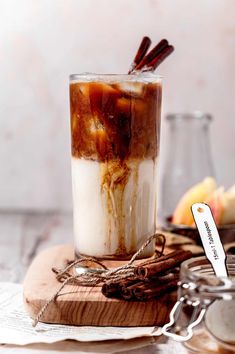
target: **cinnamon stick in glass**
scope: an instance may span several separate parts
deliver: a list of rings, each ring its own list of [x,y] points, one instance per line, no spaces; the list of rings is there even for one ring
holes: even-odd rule
[[[154,58],[158,55],[168,46],[168,42],[166,39],[162,39],[145,57],[141,60],[135,68],[136,71],[140,70],[150,63]]]
[[[151,44],[151,41],[149,37],[145,36],[142,40],[138,49],[136,55],[130,68],[128,73],[129,75],[142,60],[147,52]]]
[[[171,45],[169,46],[168,46],[161,52],[148,64],[144,67],[143,66],[143,71],[154,71],[169,55],[174,51],[174,47]]]

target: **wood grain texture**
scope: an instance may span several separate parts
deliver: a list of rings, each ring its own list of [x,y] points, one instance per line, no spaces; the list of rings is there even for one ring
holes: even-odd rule
[[[162,326],[168,319],[169,313],[176,299],[176,293],[167,294],[158,299],[146,302],[127,301],[115,299],[107,299],[101,292],[100,287],[80,287],[73,285],[67,285],[55,302],[51,303],[42,318],[42,322],[79,325],[112,326]],[[24,300],[26,308],[32,318],[36,317],[39,311],[46,301],[51,298],[61,285],[55,278],[54,274],[51,270],[52,266],[60,268],[64,267],[66,263],[74,259],[73,249],[71,245],[60,245],[48,249],[39,254],[32,263],[26,275],[24,282]],[[112,262],[112,266],[117,266],[116,262]],[[110,266],[109,261],[105,262]]]
[[[43,250],[58,244],[72,242],[72,214],[53,212],[33,212],[29,211],[25,212],[15,211],[0,211],[0,281],[21,281],[26,269],[34,256]],[[46,354],[63,353],[111,353],[146,354],[155,353],[164,354],[173,353],[182,354],[187,352],[181,344],[173,341],[166,337],[160,336],[153,339],[147,337],[128,340],[94,342],[83,342],[67,341],[51,344],[34,344],[22,347],[11,345],[0,345],[0,353],[5,354],[9,353],[38,354],[42,353]]]

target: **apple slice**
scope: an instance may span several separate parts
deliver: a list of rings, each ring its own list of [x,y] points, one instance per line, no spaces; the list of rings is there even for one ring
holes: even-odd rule
[[[231,187],[225,194],[224,192],[223,201],[223,211],[221,219],[221,223],[222,225],[226,224],[230,224],[235,223],[235,193],[232,191],[231,193]]]
[[[221,224],[222,216],[222,215],[224,211],[224,187],[220,187],[212,193],[212,195],[208,197],[205,201],[206,204],[209,205],[210,208],[216,224],[219,225]]]
[[[201,182],[195,185],[188,190],[183,196],[180,200],[174,212],[172,222],[176,224],[188,225],[189,226],[193,225],[194,221],[191,211],[191,205],[195,203],[202,202],[209,198],[216,189],[216,183],[215,179],[211,177],[207,177]]]

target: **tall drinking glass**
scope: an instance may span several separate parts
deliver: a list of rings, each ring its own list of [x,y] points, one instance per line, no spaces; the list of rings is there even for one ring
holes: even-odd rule
[[[83,255],[101,258],[128,259],[135,253],[148,236],[153,235],[156,230],[156,181],[161,109],[161,97],[162,93],[161,78],[151,73],[147,73],[131,75],[102,75],[86,74],[70,75],[70,97],[71,119],[73,207],[74,221],[75,251],[77,256]],[[153,254],[153,247],[149,246],[146,250],[144,256],[149,256]]]

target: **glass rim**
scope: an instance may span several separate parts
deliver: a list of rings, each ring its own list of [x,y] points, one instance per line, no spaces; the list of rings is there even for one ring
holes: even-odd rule
[[[185,277],[185,274],[187,277],[192,278],[192,276],[195,280],[195,281],[199,280],[204,277],[208,278],[217,278],[215,274],[212,275],[208,274],[203,274],[198,270],[192,269],[195,268],[197,262],[202,263],[199,265],[209,265],[211,269],[213,269],[211,264],[208,259],[204,256],[199,256],[201,257],[194,257],[182,262],[180,269],[183,273]],[[235,255],[227,255],[226,261],[228,267],[231,264],[235,266]],[[223,278],[225,277],[220,277]]]
[[[226,263],[228,271],[231,276],[227,277],[217,277],[214,273],[213,268],[211,264],[208,259],[204,256],[200,257],[194,257],[183,262],[180,267],[180,280],[183,284],[182,289],[186,284],[186,292],[191,293],[190,297],[191,296],[196,296],[202,299],[206,300],[211,299],[225,299],[230,300],[235,299],[235,255],[227,255]]]
[[[157,82],[161,83],[162,79],[161,75],[150,72],[145,72],[129,74],[117,74],[103,73],[103,74],[87,72],[83,72],[83,73],[74,74],[70,74],[69,77],[70,82],[110,82],[108,83],[115,82],[128,81],[132,82],[151,83],[157,83]]]
[[[179,119],[196,119],[201,120],[205,119],[209,121],[213,120],[213,118],[211,114],[205,112],[199,111],[201,110],[198,110],[190,112],[174,113],[170,113],[166,115],[166,119],[168,120]]]

